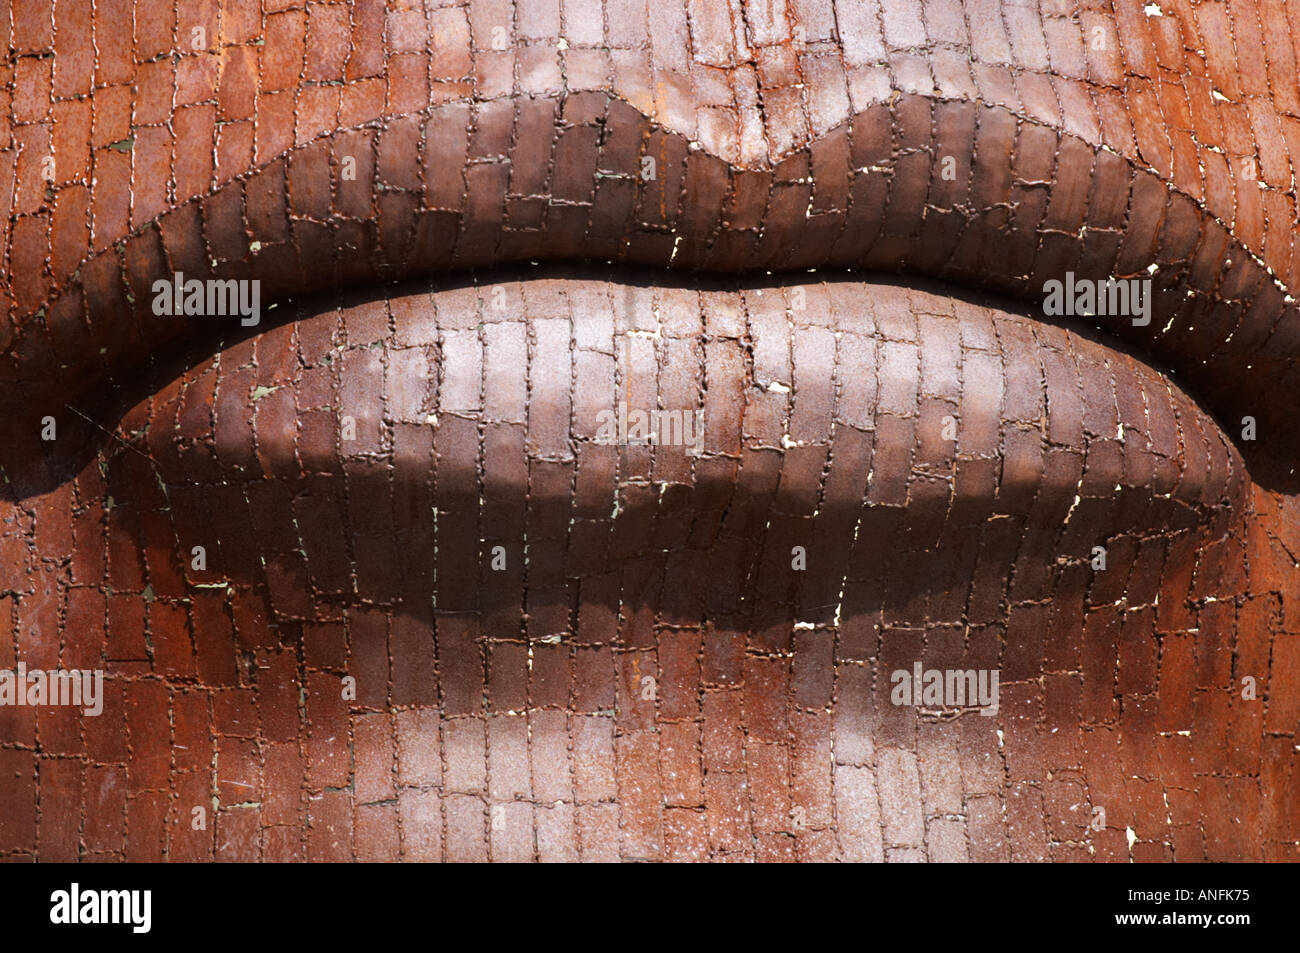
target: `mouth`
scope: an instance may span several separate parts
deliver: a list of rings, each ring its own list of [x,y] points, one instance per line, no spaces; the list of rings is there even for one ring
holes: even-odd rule
[[[1235,434],[1238,418],[1251,417],[1263,438],[1242,445],[1257,480],[1285,485],[1294,475],[1279,447],[1288,440],[1294,416],[1284,413],[1300,345],[1300,313],[1279,279],[1205,211],[1156,176],[1111,152],[996,107],[902,95],[893,105],[871,107],[768,170],[730,164],[656,125],[618,99],[583,97],[522,107],[573,114],[557,127],[564,172],[547,198],[516,192],[517,181],[491,172],[532,164],[519,144],[476,160],[458,195],[440,176],[405,182],[382,158],[333,199],[306,186],[308,169],[328,177],[372,131],[339,130],[165,214],[86,262],[66,283],[18,294],[18,321],[3,354],[10,452],[2,462],[13,494],[52,483],[23,462],[45,460],[67,476],[37,439],[41,417],[66,406],[85,414],[114,390],[132,389],[145,366],[181,347],[209,347],[213,322],[236,320],[157,313],[154,282],[175,272],[200,283],[255,282],[265,304],[287,306],[324,289],[357,287],[451,268],[495,268],[522,261],[606,260],[624,267],[653,266],[687,274],[851,269],[930,276],[960,289],[982,289],[1040,303],[1053,282],[1152,281],[1145,320],[1098,313],[1093,322],[1176,378]],[[665,173],[645,180],[631,173],[642,159],[658,160]],[[434,107],[423,128],[444,128],[448,119]],[[100,427],[107,415],[90,411]]]

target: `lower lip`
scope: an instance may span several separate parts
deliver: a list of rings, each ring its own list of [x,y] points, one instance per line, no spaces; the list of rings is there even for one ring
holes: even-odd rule
[[[164,387],[150,402],[148,438],[185,552],[193,539],[219,540],[195,583],[226,580],[266,587],[281,618],[307,618],[314,604],[357,598],[389,604],[434,598],[439,609],[477,609],[511,593],[525,564],[535,599],[549,589],[566,624],[569,580],[651,562],[684,584],[673,613],[754,614],[821,624],[843,617],[845,581],[892,577],[905,566],[922,598],[898,594],[896,612],[924,619],[938,599],[963,606],[985,577],[1018,575],[1019,598],[1050,599],[1063,567],[1086,565],[1094,546],[1186,530],[1220,534],[1243,489],[1241,461],[1211,419],[1163,376],[1133,359],[1070,330],[917,286],[851,281],[729,290],[541,279],[349,301],[235,345]],[[638,415],[669,426],[662,439],[636,442]],[[816,571],[790,570],[798,546]],[[491,570],[494,552],[508,569]]]

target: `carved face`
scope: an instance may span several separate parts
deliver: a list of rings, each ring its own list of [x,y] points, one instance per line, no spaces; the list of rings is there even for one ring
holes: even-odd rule
[[[1292,796],[1300,715],[1294,396],[1300,383],[1300,248],[1294,156],[1300,155],[1299,8],[1287,3],[1001,4],[983,0],[481,1],[433,10],[415,2],[14,2],[0,12],[11,41],[0,118],[4,324],[0,326],[0,622],[0,854],[48,859],[484,859],[1129,860],[1296,859],[1300,809]],[[51,686],[91,691],[101,672],[97,715]]]

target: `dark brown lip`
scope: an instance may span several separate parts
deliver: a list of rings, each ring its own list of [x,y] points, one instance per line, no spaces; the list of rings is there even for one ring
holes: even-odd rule
[[[547,207],[563,241],[541,231],[515,230],[497,217],[493,179],[474,179],[459,211],[422,207],[418,194],[391,190],[375,171],[368,200],[337,208],[292,185],[303,161],[346,142],[355,131],[342,130],[296,149],[205,196],[170,210],[123,242],[85,262],[57,297],[42,305],[27,304],[3,356],[9,445],[33,456],[32,425],[52,407],[84,407],[90,388],[129,381],[143,363],[206,330],[207,320],[160,318],[149,311],[152,281],[177,271],[201,280],[214,277],[260,280],[264,307],[332,287],[351,287],[459,267],[498,267],[525,259],[555,261],[592,259],[709,273],[797,272],[806,268],[898,271],[1038,300],[1045,282],[1069,270],[1093,280],[1140,275],[1156,263],[1157,304],[1150,326],[1136,329],[1124,320],[1105,327],[1174,372],[1226,422],[1250,414],[1264,438],[1248,448],[1261,480],[1289,480],[1282,440],[1300,420],[1281,411],[1300,348],[1300,313],[1271,276],[1215,221],[1169,185],[1111,152],[1083,145],[1069,135],[1040,125],[1032,148],[1076,156],[1076,165],[1061,160],[1049,193],[1121,197],[1095,201],[1069,219],[1052,204],[1041,222],[1020,221],[1021,208],[1006,200],[1044,183],[1018,183],[1026,157],[979,149],[962,192],[926,187],[908,146],[913,111],[932,108],[924,96],[901,95],[891,111],[873,107],[767,171],[731,167],[613,99],[603,123],[570,126],[608,136],[636,129],[684,157],[685,173],[612,190],[604,185],[626,181],[594,151],[567,178],[597,182],[595,197],[585,206],[553,195]],[[842,204],[819,205],[828,161],[850,141],[850,182]],[[945,109],[981,111],[981,137],[1025,121],[1001,107],[949,102]],[[250,253],[246,235],[227,220],[245,206],[260,216],[248,224],[260,250]],[[858,126],[884,120],[894,126],[894,139],[877,147]],[[929,143],[916,145],[969,155],[971,143]],[[761,209],[746,198],[772,184],[773,200]],[[627,200],[638,210],[631,226],[614,212]],[[2,462],[23,483],[16,453]],[[385,210],[376,223],[356,216],[364,210]],[[808,215],[784,215],[796,205],[810,207]],[[281,213],[290,224],[265,225]],[[1251,366],[1244,380],[1233,369]]]
[[[1149,359],[1139,348],[1074,318],[1046,318],[1040,312],[1004,296],[970,291],[941,281],[827,269],[810,269],[798,275],[725,276],[584,263],[573,264],[534,262],[529,267],[497,267],[433,279],[380,284],[343,291],[327,291],[264,306],[259,325],[245,328],[237,318],[182,318],[190,334],[151,354],[146,364],[133,366],[133,376],[95,382],[78,398],[63,400],[59,406],[73,415],[61,433],[59,462],[43,478],[48,482],[76,469],[107,440],[124,413],[142,398],[161,389],[178,376],[203,364],[224,348],[265,335],[273,329],[321,310],[349,307],[348,302],[362,302],[384,294],[466,294],[483,299],[504,283],[546,280],[605,282],[612,278],[631,294],[657,287],[691,288],[704,292],[757,292],[793,285],[913,287],[922,293],[947,297],[977,308],[989,307],[1046,327],[1061,327],[1108,350],[1150,366]],[[9,467],[10,487],[22,486],[24,472],[18,465]],[[1170,369],[1155,366],[1155,372],[1177,377]],[[41,479],[39,468],[26,471],[34,479]],[[628,307],[635,307],[634,298],[628,298]]]
[[[798,621],[827,625],[841,613],[840,583],[858,566],[878,565],[881,539],[911,556],[889,599],[897,619],[972,587],[971,540],[1001,521],[1007,537],[981,554],[983,568],[1017,562],[1018,598],[1036,598],[1062,559],[1079,561],[1098,538],[1148,539],[1186,531],[1217,533],[1241,504],[1245,468],[1214,422],[1158,372],[1086,335],[954,296],[933,282],[669,282],[661,274],[621,283],[541,269],[454,288],[416,281],[371,296],[325,296],[294,310],[296,320],[242,335],[182,370],[162,371],[121,428],[133,448],[111,447],[110,485],[165,487],[170,530],[185,548],[193,540],[215,540],[204,572],[166,575],[178,597],[190,586],[234,585],[269,592],[277,620],[289,624],[355,600],[418,608],[436,591],[440,611],[477,611],[497,577],[480,577],[479,543],[518,547],[522,501],[539,544],[577,532],[584,542],[563,558],[565,573],[580,577],[683,549],[683,595],[657,608],[768,627],[793,606]],[[705,434],[696,457],[680,446],[606,446],[598,439],[598,414],[620,402],[701,411]],[[824,562],[806,581],[747,563],[757,539],[767,555],[804,545]],[[521,341],[555,333],[561,327],[562,351],[514,353],[473,329],[515,328]],[[519,454],[564,473],[586,467],[585,488],[502,465]],[[537,625],[568,616],[567,596],[552,604],[543,585],[533,597]],[[496,287],[511,306],[485,316]],[[446,523],[431,532],[419,515],[432,509]],[[497,433],[514,452],[488,457]],[[582,313],[580,302],[601,300],[610,311]],[[814,354],[834,363],[834,374],[817,373]],[[354,419],[355,437],[339,436],[345,418]],[[801,355],[782,372],[783,348]],[[942,435],[945,414],[957,429],[952,440]],[[514,373],[512,389],[488,374]],[[588,377],[592,359],[609,377]],[[618,346],[636,339],[643,354]],[[343,558],[359,545],[366,557]]]

